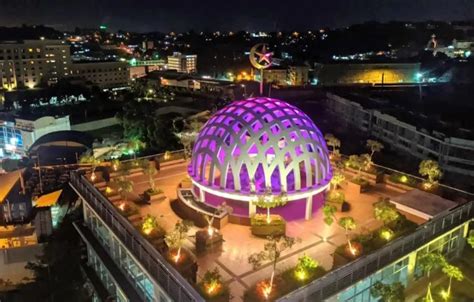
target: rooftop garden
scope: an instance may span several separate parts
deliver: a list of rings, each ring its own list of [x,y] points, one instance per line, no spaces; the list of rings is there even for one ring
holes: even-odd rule
[[[161,186],[156,183],[163,161],[172,160],[172,155],[164,153],[155,160],[134,159],[126,162],[115,161],[103,162],[90,158],[84,161],[90,164],[89,179],[117,209],[164,257],[179,272],[209,301],[228,301],[231,294],[229,286],[230,281],[226,281],[218,268],[208,268],[198,277],[198,258],[212,256],[211,248],[226,244],[228,250],[238,248],[226,242],[225,231],[214,228],[212,216],[205,217],[206,227],[180,218],[171,229],[164,226],[165,218],[161,216],[169,213],[152,213],[142,210],[151,205],[170,202]],[[337,137],[326,137],[332,150],[333,175],[322,211],[325,225],[344,235],[346,241],[333,250],[333,269],[379,249],[391,241],[412,232],[417,226],[395,208],[389,199],[381,197],[375,202],[371,201],[372,214],[362,218],[356,215],[351,207],[355,205],[348,197],[374,191],[378,183],[398,192],[418,188],[437,193],[438,182],[442,174],[437,164],[430,160],[420,163],[420,173],[425,179],[395,171],[390,171],[373,163],[374,154],[383,150],[383,145],[375,141],[366,141],[369,153],[345,157],[339,153]],[[304,285],[325,275],[329,269],[323,267],[321,259],[315,259],[301,248],[302,241],[295,237],[289,236],[288,224],[282,216],[272,213],[272,209],[285,205],[288,201],[284,193],[277,196],[271,194],[271,187],[266,192],[256,195],[252,202],[256,207],[265,209],[264,213],[256,214],[250,218],[249,235],[255,247],[246,262],[255,272],[267,267],[271,267],[270,273],[249,285],[243,296],[244,301],[265,301],[274,300],[291,292]],[[360,228],[361,220],[374,217],[380,226],[364,229]],[[289,264],[279,266],[283,257],[293,252],[297,250],[297,260]],[[374,295],[382,295],[387,291],[398,291],[396,287],[388,289],[381,286]],[[189,178],[176,183],[176,188],[184,183],[189,183]]]

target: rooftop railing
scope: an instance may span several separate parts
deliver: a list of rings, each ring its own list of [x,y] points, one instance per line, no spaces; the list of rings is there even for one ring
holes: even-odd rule
[[[122,216],[109,200],[105,197],[80,173],[72,171],[70,183],[77,191],[81,196],[94,210],[146,270],[151,276],[163,289],[173,301],[192,302],[203,302],[205,301],[199,294],[164,258],[131,224],[126,218]],[[136,286],[135,282],[131,282]]]
[[[296,290],[277,300],[278,302],[295,301],[322,301],[344,290],[359,281],[367,277],[393,262],[423,246],[442,234],[459,226],[474,218],[474,201],[470,201],[453,209],[446,211],[435,218],[421,225],[412,233],[406,236],[394,240],[378,250],[372,253],[357,259],[328,273],[322,277],[313,281],[307,285]]]

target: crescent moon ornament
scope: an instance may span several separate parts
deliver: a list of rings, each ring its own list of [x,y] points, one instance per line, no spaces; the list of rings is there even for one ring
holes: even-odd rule
[[[262,70],[263,69],[269,68],[272,64],[272,60],[273,52],[268,52],[267,49],[267,44],[261,43],[255,45],[251,48],[249,58],[252,65],[253,66],[258,69]]]

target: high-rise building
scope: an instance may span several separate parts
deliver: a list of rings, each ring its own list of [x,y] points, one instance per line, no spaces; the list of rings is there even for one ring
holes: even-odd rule
[[[26,40],[19,42],[6,42],[0,43],[0,78],[1,88],[9,90],[17,88],[33,88],[42,83],[50,84],[55,83],[61,78],[70,75],[71,62],[70,51],[70,47],[62,41],[56,40]]]
[[[172,56],[168,56],[168,69],[171,70],[176,70],[177,72],[186,73],[196,73],[197,71],[197,55],[185,55],[178,52],[174,52]]]

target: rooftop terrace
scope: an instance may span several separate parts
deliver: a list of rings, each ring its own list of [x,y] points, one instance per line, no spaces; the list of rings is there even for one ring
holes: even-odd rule
[[[190,282],[194,288],[182,284],[184,278],[190,281],[189,270],[184,270],[179,265],[186,266],[186,262],[173,263],[173,256],[177,252],[167,246],[164,234],[172,233],[177,222],[195,217],[179,209],[177,188],[186,188],[188,184],[187,169],[189,162],[179,158],[179,153],[175,158],[167,159],[161,156],[160,170],[155,174],[147,172],[147,165],[155,165],[155,161],[112,163],[97,168],[95,172],[73,177],[72,185],[93,192],[95,188],[85,184],[86,181],[97,189],[94,194],[101,193],[96,202],[108,203],[107,208],[113,209],[119,214],[116,218],[135,230],[132,235],[142,237],[133,239],[140,241],[146,239],[156,251],[147,251],[160,266],[172,270],[169,276],[184,287],[178,290],[167,288],[175,295],[186,295],[188,301],[198,301],[196,289],[205,297],[206,294],[199,285],[207,271],[218,267],[223,285],[230,290],[231,301],[252,301],[263,298],[256,284],[270,277],[273,267],[268,261],[256,268],[247,261],[251,255],[261,252],[267,240],[252,234],[251,227],[232,223],[221,224],[214,234],[222,235],[223,241],[210,246],[203,252],[196,249],[197,231],[204,230],[198,221],[188,232],[183,247],[185,256],[198,264],[196,283]],[[396,238],[413,232],[419,224],[426,223],[425,219],[410,212],[398,211],[407,218],[406,223],[383,240],[378,239],[363,246],[351,256],[346,253],[344,248],[348,239],[357,242],[365,234],[381,234],[382,222],[374,217],[374,204],[382,200],[396,200],[406,192],[412,189],[409,185],[419,187],[419,178],[401,178],[401,174],[379,168],[380,171],[392,174],[381,181],[376,179],[375,175],[364,171],[364,176],[370,183],[366,191],[360,193],[350,181],[357,172],[347,167],[344,172],[346,180],[339,185],[338,192],[344,193],[346,204],[334,214],[335,221],[342,217],[353,217],[357,228],[350,231],[347,238],[344,230],[336,222],[329,226],[324,221],[325,217],[321,208],[310,220],[290,221],[286,223],[286,235],[298,239],[292,247],[282,252],[277,264],[277,273],[292,271],[302,255],[310,256],[318,262],[320,271],[306,280],[297,280],[285,287],[279,284],[271,299],[284,295],[320,276],[339,267],[343,267],[359,257],[371,254]],[[469,197],[464,193],[439,186],[434,193],[452,196],[452,192],[463,200]],[[146,229],[145,224],[149,217],[156,217],[157,223],[152,231]],[[144,192],[152,188],[152,180],[157,189],[148,199]],[[176,272],[171,267],[183,273],[181,277],[173,277]],[[161,285],[163,276],[155,275]],[[206,214],[206,208],[202,206],[202,213]],[[197,207],[200,201],[195,197]],[[445,211],[434,215],[442,215]]]

